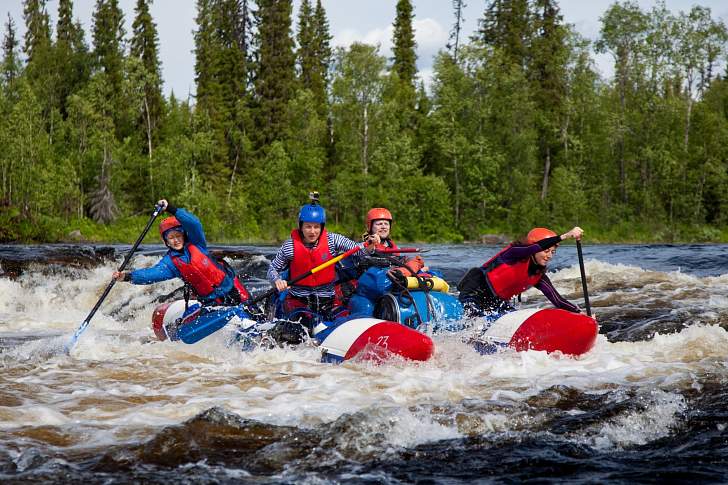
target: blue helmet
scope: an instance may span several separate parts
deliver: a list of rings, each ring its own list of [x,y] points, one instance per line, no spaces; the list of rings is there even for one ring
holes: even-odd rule
[[[300,209],[298,218],[299,226],[305,222],[318,223],[324,225],[326,221],[326,217],[324,208],[320,205],[313,203],[315,204],[308,204],[301,207]]]

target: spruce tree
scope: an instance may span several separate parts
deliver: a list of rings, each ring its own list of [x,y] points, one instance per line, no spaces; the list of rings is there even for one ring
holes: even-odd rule
[[[3,40],[2,80],[6,93],[20,73],[21,67],[18,52],[19,42],[16,36],[16,31],[15,24],[9,12],[5,28],[5,32]]]
[[[531,14],[528,0],[489,0],[483,17],[480,22],[480,40],[487,46],[501,50],[504,54],[504,60],[525,69],[528,59],[528,50],[532,35],[531,20]]]
[[[214,62],[215,44],[215,30],[213,18],[212,0],[198,0],[196,22],[198,27],[194,34],[195,44],[195,71],[196,93],[196,106],[198,111],[209,112],[214,108],[219,89],[216,84],[216,67]]]
[[[396,16],[394,24],[393,43],[393,69],[397,74],[401,84],[415,91],[415,79],[417,72],[416,61],[417,57],[415,51],[416,46],[412,21],[414,16],[412,5],[410,0],[398,0],[396,8]]]
[[[304,88],[311,89],[312,82],[311,80],[316,62],[313,40],[314,35],[312,23],[313,19],[313,11],[309,0],[302,0],[299,11],[297,41],[298,45],[297,58],[301,83]]]
[[[249,111],[250,99],[248,91],[248,68],[250,39],[252,28],[248,0],[220,0],[215,9],[218,58],[216,76],[219,81],[223,123],[222,127],[227,149],[227,163],[230,174],[226,201],[231,201],[234,184],[239,171],[247,172],[249,168],[249,156],[250,146],[249,133],[252,129]]]
[[[566,64],[568,60],[567,32],[555,0],[536,0],[536,9],[535,35],[532,43],[531,54],[530,73],[536,105],[541,114],[538,118],[539,149],[543,170],[541,193],[541,200],[545,199],[548,193],[550,174],[554,166],[565,129],[564,108],[567,84]]]
[[[312,24],[314,52],[316,61],[316,67],[312,73],[310,89],[313,93],[318,106],[317,110],[320,117],[326,118],[328,110],[328,98],[329,72],[332,61],[332,51],[330,45],[332,37],[330,33],[329,24],[321,0],[317,0],[316,6],[313,15]]]
[[[26,71],[30,86],[37,99],[42,106],[43,116],[50,139],[54,138],[54,132],[58,119],[57,113],[60,107],[59,87],[62,82],[58,70],[59,59],[55,56],[54,47],[51,43],[49,17],[46,9],[45,0],[27,0],[25,4],[24,16],[26,25],[25,42],[25,52],[27,56],[27,64]]]
[[[51,43],[50,24],[49,16],[46,11],[46,0],[25,0],[24,5],[24,18],[26,26],[24,51],[27,57],[29,63],[33,62],[39,54],[39,50],[49,49]]]
[[[325,12],[319,0],[314,11],[309,0],[304,0],[299,11],[298,32],[297,38],[298,42],[298,60],[301,84],[304,88],[308,89],[313,93],[316,104],[316,111],[321,119],[327,119],[328,103],[327,99],[328,81],[328,72],[331,61],[330,34]]]
[[[258,114],[259,144],[264,145],[281,138],[286,123],[285,119],[287,106],[294,93],[295,85],[295,62],[294,43],[291,34],[291,20],[292,0],[259,0],[258,5],[257,17],[258,33],[257,42],[259,58],[256,81],[256,95],[259,106]]]
[[[150,5],[153,0],[137,0],[135,12],[135,18],[132,24],[133,35],[131,40],[130,55],[135,58],[140,60],[144,73],[143,80],[141,110],[135,122],[136,131],[145,135],[146,143],[145,151],[150,158],[152,157],[153,147],[157,137],[163,115],[164,104],[161,87],[162,80],[160,63],[158,55],[158,48],[159,42],[156,27],[149,10]]]
[[[87,82],[90,74],[90,60],[84,38],[84,33],[79,23],[73,21],[73,0],[60,0],[58,8],[58,20],[56,30],[56,42],[54,48],[54,62],[58,79],[57,94],[60,110],[64,120],[67,116],[67,97],[79,90],[81,86]]]
[[[209,140],[210,152],[196,159],[200,172],[207,177],[216,179],[225,175],[226,165],[229,160],[226,139],[226,132],[230,125],[230,113],[225,104],[223,94],[225,89],[220,74],[222,48],[216,25],[219,15],[219,2],[212,0],[197,0],[197,21],[198,28],[194,35],[195,41],[195,65],[196,97],[194,127],[197,136]]]
[[[124,40],[125,31],[123,25],[124,19],[117,0],[97,0],[96,7],[93,13],[93,30],[94,54],[97,65],[106,75],[112,91],[118,98],[122,89],[123,74]]]
[[[464,0],[452,0],[452,4],[454,12],[455,20],[449,38],[449,42],[447,46],[448,50],[452,53],[453,59],[457,62],[460,45],[462,26],[465,20],[463,15],[463,11],[467,6]]]
[[[248,53],[249,37],[251,28],[247,1],[233,0],[220,0],[215,7],[215,21],[217,41],[219,52],[218,76],[223,91],[222,96],[225,107],[230,115],[234,114],[237,103],[246,95],[248,76]]]

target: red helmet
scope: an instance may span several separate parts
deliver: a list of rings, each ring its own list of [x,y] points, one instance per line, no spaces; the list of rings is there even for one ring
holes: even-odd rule
[[[372,223],[377,220],[388,220],[391,224],[393,219],[391,213],[385,208],[373,208],[368,211],[366,218],[366,226],[369,231],[371,231]]]
[[[532,229],[528,234],[526,239],[528,244],[533,244],[543,239],[556,236],[555,232],[549,229],[541,227],[537,227]]]
[[[165,233],[172,229],[179,228],[178,231],[183,232],[181,224],[176,217],[172,216],[164,219],[160,222],[159,229],[160,234],[163,240],[165,239]]]

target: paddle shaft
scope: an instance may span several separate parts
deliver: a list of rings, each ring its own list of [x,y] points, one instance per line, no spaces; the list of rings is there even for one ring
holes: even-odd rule
[[[363,247],[357,246],[333,258],[303,274],[289,281],[288,284],[290,286],[344,259],[361,250]],[[247,305],[254,304],[274,294],[278,290],[275,288],[270,289],[263,294],[245,303]],[[368,246],[365,243],[365,248]]]
[[[109,293],[116,282],[116,279],[112,278],[112,279],[86,318],[74,334],[72,338],[66,346],[66,350],[69,351],[75,344],[80,336],[89,325],[91,320]],[[162,210],[162,207],[157,205],[144,229],[126,256],[124,260],[118,269],[119,272],[123,271],[131,259],[132,256],[148,232],[157,217]]]
[[[588,292],[586,279],[585,270],[583,259],[582,249],[580,240],[576,239],[576,244],[580,269],[582,285],[587,315],[591,317],[591,310]]]
[[[377,249],[376,252],[385,254],[394,253],[413,253],[424,252],[425,250],[418,248],[384,248],[382,249]]]

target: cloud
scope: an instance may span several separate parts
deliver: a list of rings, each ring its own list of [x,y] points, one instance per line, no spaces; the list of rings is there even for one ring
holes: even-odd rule
[[[418,47],[418,51],[432,51],[436,52],[447,44],[449,35],[447,31],[442,27],[438,21],[431,18],[425,18],[423,19],[414,21],[413,26],[415,33],[415,38]]]
[[[430,18],[414,19],[413,26],[417,46],[418,64],[421,69],[428,69],[432,64],[433,57],[438,51],[446,46],[448,39],[448,33],[437,20]],[[382,28],[375,28],[363,33],[353,29],[346,29],[337,33],[332,42],[335,47],[347,47],[356,42],[380,46],[380,54],[390,58],[392,54],[393,25]]]
[[[431,88],[434,75],[434,68],[430,67],[419,69],[417,76],[419,80],[423,82],[426,91],[429,93],[431,92]]]

